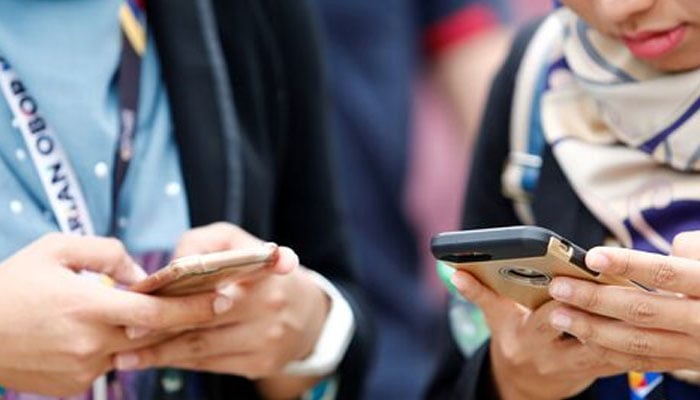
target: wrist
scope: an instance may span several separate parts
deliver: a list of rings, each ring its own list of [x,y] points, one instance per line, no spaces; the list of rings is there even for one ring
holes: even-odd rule
[[[522,369],[514,367],[495,349],[492,340],[490,352],[491,378],[498,393],[499,400],[550,400],[559,399],[563,397],[545,393],[551,387],[551,383],[541,382],[537,377],[530,374],[523,374]],[[532,371],[532,367],[527,369]]]
[[[308,275],[308,271],[304,270],[304,278],[309,286],[309,294],[308,298],[313,307],[312,315],[307,322],[305,330],[307,333],[302,346],[300,346],[299,351],[294,359],[295,361],[306,359],[311,356],[321,335],[330,310],[331,300],[327,294],[317,285],[313,281]]]
[[[300,397],[306,392],[315,386],[319,382],[321,378],[317,377],[311,377],[301,376],[301,377],[285,375],[278,375],[260,379],[256,383],[256,387],[259,395],[264,399],[296,399]]]
[[[305,359],[293,361],[287,364],[284,370],[287,375],[304,376],[325,376],[335,371],[345,355],[355,331],[355,321],[352,309],[347,301],[334,285],[318,273],[306,269],[308,276],[313,282],[325,295],[328,302],[327,315],[322,322],[322,329],[314,335],[315,340],[311,351],[307,351]]]

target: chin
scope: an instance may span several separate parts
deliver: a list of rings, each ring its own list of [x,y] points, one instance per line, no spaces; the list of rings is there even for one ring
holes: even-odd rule
[[[700,69],[700,59],[692,59],[680,60],[668,59],[670,60],[647,61],[650,65],[656,69],[664,72],[675,73],[686,72],[698,69]],[[694,56],[697,58],[697,55]]]

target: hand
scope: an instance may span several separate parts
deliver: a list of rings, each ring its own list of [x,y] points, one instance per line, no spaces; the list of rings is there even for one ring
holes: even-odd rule
[[[700,369],[700,264],[696,260],[700,254],[697,244],[700,239],[700,233],[691,233],[678,236],[673,245],[673,253],[679,256],[665,256],[624,249],[608,248],[594,248],[587,254],[586,261],[588,267],[605,274],[626,278],[647,286],[666,291],[666,294],[646,292],[640,289],[601,285],[568,278],[557,278],[552,282],[551,293],[557,299],[574,307],[562,307],[554,312],[558,322],[557,329],[569,332],[596,349],[600,355],[615,364],[628,370],[645,371],[668,371],[680,369]]]
[[[321,331],[329,307],[326,295],[308,278],[306,270],[298,267],[299,260],[292,250],[281,247],[279,260],[268,269],[254,276],[241,279],[221,286],[219,292],[228,296],[233,306],[230,311],[218,317],[211,323],[183,334],[174,339],[136,351],[120,354],[116,360],[116,366],[121,369],[145,368],[156,366],[166,366],[238,375],[254,379],[273,376],[281,373],[284,366],[290,361],[303,358],[311,352]],[[240,247],[259,245],[263,242],[232,224],[218,223],[190,231],[183,237],[176,252],[177,256],[224,250]]]
[[[483,312],[491,332],[490,352],[492,375],[500,394],[500,398],[505,400],[524,399],[530,400],[541,399],[558,399],[572,396],[584,390],[597,378],[617,373],[618,369],[607,363],[600,360],[596,354],[577,340],[563,337],[559,332],[551,327],[548,320],[550,312],[561,305],[556,302],[548,302],[535,311],[531,311],[509,299],[498,295],[466,272],[458,271],[453,274],[452,281],[465,298],[477,305]]]
[[[91,281],[77,272],[83,268],[104,274],[123,284],[131,284],[146,275],[129,257],[121,243],[114,239],[49,234],[27,246],[0,264],[0,376],[0,385],[16,390],[61,397],[80,393],[88,388],[95,378],[110,370],[112,353],[145,345],[149,340],[131,340],[125,331],[125,326],[159,329],[179,324],[210,320],[213,316],[214,293],[177,299],[163,299],[127,292]]]

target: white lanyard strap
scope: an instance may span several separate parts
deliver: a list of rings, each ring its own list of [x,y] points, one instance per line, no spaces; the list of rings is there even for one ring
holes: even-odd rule
[[[28,92],[27,88],[14,71],[7,60],[0,53],[0,89],[13,115],[13,122],[20,131],[32,160],[61,231],[65,233],[84,235],[94,235],[94,229],[88,208],[79,182],[69,159],[64,149],[53,130],[39,112],[37,102]]]

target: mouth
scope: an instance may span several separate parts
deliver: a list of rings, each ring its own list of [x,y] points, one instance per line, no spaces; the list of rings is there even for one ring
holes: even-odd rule
[[[632,35],[626,35],[622,37],[622,40],[634,56],[643,59],[651,60],[656,59],[670,52],[680,45],[684,38],[686,33],[686,25],[682,24],[673,28],[662,31],[650,31],[642,32]]]

